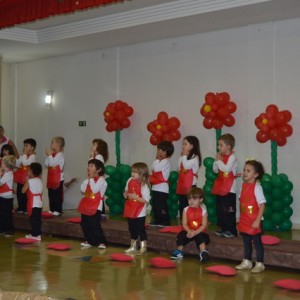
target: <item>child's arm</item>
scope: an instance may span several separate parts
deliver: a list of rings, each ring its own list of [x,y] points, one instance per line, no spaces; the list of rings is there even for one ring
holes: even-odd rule
[[[258,214],[255,220],[252,225],[253,228],[259,228],[260,224],[265,208],[265,204],[263,203],[264,204],[260,204]]]
[[[64,186],[67,188],[69,188],[73,183],[78,181],[78,178],[73,178],[69,181],[64,183]]]
[[[182,160],[181,161],[184,169],[189,170],[189,169],[193,169],[195,167],[199,168],[199,160],[198,156],[193,157],[193,158],[188,160],[187,157],[188,156],[182,156]]]
[[[216,174],[217,173],[219,169],[220,171],[228,173],[233,171],[236,172],[237,166],[237,160],[235,155],[233,153],[229,158],[227,164],[224,163],[221,159],[219,160],[216,159],[216,160],[213,165],[213,170]]]
[[[27,179],[23,186],[21,191],[23,194],[26,193],[29,188],[29,183]]]

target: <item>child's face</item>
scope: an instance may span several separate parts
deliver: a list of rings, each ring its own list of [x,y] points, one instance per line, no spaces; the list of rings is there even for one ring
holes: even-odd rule
[[[160,160],[161,160],[167,157],[167,152],[162,150],[163,149],[157,149],[157,153],[156,158]]]
[[[3,156],[9,155],[9,150],[5,149],[3,151]]]
[[[95,144],[94,142],[91,147],[91,152],[96,153],[97,151],[96,152],[97,146],[96,142]]]
[[[138,170],[132,169],[131,174],[132,178],[135,179],[140,179],[140,176],[138,172],[136,171]]]
[[[183,140],[182,151],[185,153],[191,153],[189,152],[193,149],[193,145],[189,143],[186,139]]]
[[[253,166],[249,164],[245,164],[243,171],[243,178],[244,182],[249,183],[253,183],[255,182],[258,175],[258,174],[255,170]]]
[[[88,173],[88,177],[93,178],[97,176],[98,176],[98,172],[101,170],[97,170],[95,165],[93,164],[88,164],[87,173]]]
[[[60,143],[58,141],[54,140],[52,140],[51,145],[51,150],[55,152],[59,152],[61,150]]]
[[[29,144],[24,144],[23,151],[24,154],[29,155],[33,153],[34,151],[34,147],[33,147]]]
[[[188,199],[189,206],[192,207],[199,207],[201,202],[203,201],[203,198],[201,198],[198,196],[196,196],[190,195]]]
[[[219,152],[223,155],[226,155],[231,153],[231,146],[227,144],[222,140],[219,140],[218,143],[218,148]]]

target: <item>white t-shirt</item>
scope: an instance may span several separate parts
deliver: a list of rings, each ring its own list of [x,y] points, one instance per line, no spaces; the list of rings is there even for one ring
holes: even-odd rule
[[[170,173],[170,159],[168,158],[167,158],[160,160],[156,159],[153,163],[151,168],[152,172],[162,172],[162,174],[165,180],[168,180]],[[163,183],[152,185],[152,190],[166,193],[169,193],[169,186],[168,182],[165,182]]]

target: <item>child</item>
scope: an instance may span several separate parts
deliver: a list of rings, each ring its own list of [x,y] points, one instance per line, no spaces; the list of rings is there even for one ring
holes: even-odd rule
[[[4,144],[1,149],[0,161],[0,165],[1,167],[1,162],[3,157],[9,155],[14,155],[15,157],[13,147],[9,144]]]
[[[202,161],[200,150],[200,146],[198,138],[194,136],[186,136],[183,140],[182,152],[178,162],[179,174],[177,185],[176,192],[179,196],[179,207],[180,217],[182,220],[182,213],[184,208],[188,206],[188,202],[187,195],[191,188],[196,186],[197,182],[198,176],[197,174],[201,165]]]
[[[100,139],[94,139],[92,142],[91,150],[90,155],[90,159],[94,159],[93,158],[100,160],[104,165],[107,161],[109,156],[108,146],[106,142],[104,140]],[[101,214],[102,217],[105,218],[105,202],[103,202],[103,208]]]
[[[27,213],[27,199],[26,194],[23,193],[22,190],[24,184],[28,178],[28,174],[30,165],[31,163],[36,162],[35,147],[36,149],[36,141],[32,138],[28,138],[23,141],[23,155],[20,156],[16,163],[17,169],[14,174],[14,180],[17,184],[17,197],[18,205],[17,212],[20,213]]]
[[[205,205],[202,203],[204,195],[202,189],[194,187],[187,194],[189,206],[184,208],[182,218],[182,225],[184,229],[178,234],[176,244],[177,242],[177,248],[172,254],[171,258],[175,259],[179,259],[183,258],[183,249],[185,245],[194,240],[200,252],[199,254],[200,262],[204,262],[209,259],[209,255],[206,249],[206,246],[210,241],[208,234],[206,233],[207,221],[207,213]]]
[[[217,223],[220,227],[221,230],[214,232],[218,236],[222,236],[229,238],[237,236],[236,223],[236,181],[235,177],[237,172],[237,158],[233,151],[235,144],[235,138],[230,134],[223,134],[218,140],[218,149],[219,151],[216,155],[215,161],[213,165],[213,171],[218,174],[211,193],[216,195],[216,205]]]
[[[65,144],[65,141],[63,137],[58,136],[53,138],[51,144],[51,148],[45,150],[47,157],[45,163],[46,167],[48,167],[48,171],[47,184],[49,201],[50,211],[55,216],[59,216],[62,214],[63,192],[63,188],[64,176],[63,172],[64,162],[64,156],[63,152]]]
[[[29,171],[29,179],[25,183],[22,188],[22,193],[27,193],[27,210],[29,217],[31,228],[31,234],[26,235],[25,237],[34,239],[41,242],[41,225],[42,203],[42,198],[43,184],[41,179],[42,171],[42,167],[40,163],[34,162],[30,164]]]
[[[152,185],[152,205],[154,217],[153,225],[159,225],[166,226],[170,224],[167,202],[167,199],[169,195],[169,189],[168,180],[170,172],[170,158],[174,152],[174,147],[172,143],[168,141],[164,141],[157,145],[157,150],[156,159],[153,163],[151,168],[152,172],[149,178],[149,180]]]
[[[250,160],[245,163],[243,174],[243,178],[244,182],[242,186],[240,197],[240,218],[238,226],[239,231],[243,237],[244,249],[244,258],[241,264],[237,265],[235,268],[239,270],[252,269],[252,243],[254,244],[256,251],[256,259],[257,261],[255,267],[250,271],[253,273],[259,273],[264,271],[265,267],[263,263],[264,255],[264,249],[261,237],[262,235],[261,222],[263,215],[266,201],[263,192],[262,188],[259,182],[262,178],[264,173],[264,169],[261,163],[255,160]]]
[[[16,161],[15,156],[9,155],[2,158],[2,161],[0,171],[0,229],[0,233],[6,235],[4,236],[9,237],[14,234],[13,217],[12,213],[13,209],[13,169],[15,166]]]
[[[92,142],[91,150],[90,155],[90,159],[97,159],[101,161],[105,164],[107,162],[109,154],[108,150],[108,146],[106,142],[104,140],[100,139],[94,139]]]
[[[1,151],[3,146],[8,144],[8,145],[12,146],[15,158],[19,158],[19,155],[16,147],[13,141],[8,138],[9,137],[4,136],[4,129],[2,125],[0,125],[0,152],[3,152]]]
[[[140,247],[139,254],[143,254],[147,252],[147,236],[145,228],[146,211],[146,207],[150,200],[149,175],[149,170],[146,164],[142,162],[137,162],[132,165],[131,170],[131,178],[129,178],[126,184],[124,195],[125,200],[124,212],[123,216],[127,218],[129,231],[131,238],[131,244],[129,248],[124,252],[129,253],[135,253],[137,250],[137,240],[140,239]]]
[[[83,182],[81,186],[81,192],[85,194],[85,198],[82,198],[77,209],[81,214],[81,225],[85,238],[85,242],[81,243],[81,246],[86,248],[97,245],[99,249],[106,249],[106,241],[101,225],[101,212],[103,205],[103,197],[105,193],[107,186],[104,176],[105,168],[103,162],[97,159],[92,159],[88,161],[87,178]]]

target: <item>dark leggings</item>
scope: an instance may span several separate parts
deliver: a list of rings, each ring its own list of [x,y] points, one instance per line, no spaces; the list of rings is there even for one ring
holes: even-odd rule
[[[248,260],[252,261],[252,243],[254,244],[256,251],[256,261],[259,262],[263,262],[264,260],[264,249],[261,238],[261,233],[255,235],[251,235],[244,233],[242,233],[244,246],[244,258]]]
[[[147,234],[145,228],[145,221],[146,217],[141,217],[137,218],[127,218],[129,230],[131,238],[131,239],[136,240],[140,237],[140,241],[144,241],[147,240]]]

